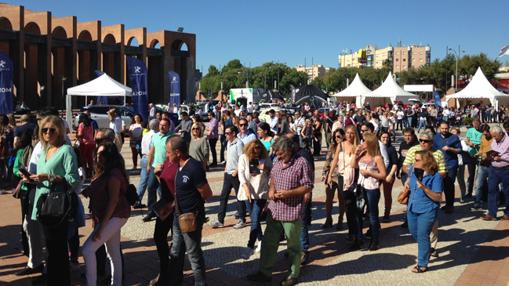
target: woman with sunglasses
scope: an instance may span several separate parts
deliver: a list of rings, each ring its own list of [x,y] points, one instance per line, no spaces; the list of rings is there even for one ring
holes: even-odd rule
[[[323,171],[322,181],[326,182],[326,199],[325,203],[326,219],[325,223],[322,226],[323,229],[331,228],[333,223],[332,216],[332,208],[335,194],[337,190],[337,192],[339,207],[339,214],[337,228],[338,230],[342,228],[342,224],[345,211],[344,201],[342,194],[342,184],[339,188],[338,181],[338,176],[331,176],[331,180],[327,182],[326,180],[332,170],[331,165],[338,146],[342,144],[344,138],[345,132],[341,129],[336,129],[332,135],[330,147],[328,151],[326,156],[326,160]]]
[[[89,206],[94,224],[94,229],[83,245],[82,252],[85,261],[87,284],[89,286],[96,285],[97,276],[96,251],[106,243],[106,250],[111,263],[111,268],[112,276],[111,285],[122,285],[122,262],[120,246],[120,234],[122,226],[126,223],[130,215],[130,207],[125,194],[126,194],[129,183],[125,168],[124,161],[115,144],[111,142],[107,142],[101,144],[97,149],[96,155],[97,157],[95,175],[89,187],[82,194],[90,198]]]
[[[71,188],[75,188],[79,183],[78,166],[76,154],[70,145],[64,144],[65,128],[62,119],[56,116],[47,116],[40,122],[39,136],[43,151],[40,155],[37,165],[37,173],[25,179],[37,185],[32,214],[32,219],[36,220],[39,214],[38,203],[40,197],[52,191],[61,191]],[[46,248],[48,256],[47,261],[47,273],[46,277],[47,285],[70,285],[70,276],[68,246],[67,240],[68,234],[68,224],[66,220],[57,226],[50,227],[42,225],[46,241]]]
[[[191,126],[191,140],[189,146],[189,155],[194,159],[202,163],[202,164],[206,171],[208,167],[209,151],[210,150],[209,145],[207,138],[204,134],[201,124],[196,123]]]
[[[439,166],[431,151],[426,150],[416,151],[414,163],[410,170],[409,192],[410,190],[407,212],[407,217],[409,230],[413,237],[418,242],[418,261],[416,266],[412,268],[412,272],[417,273],[427,272],[431,249],[430,234],[437,218],[443,189],[443,179],[439,172]]]
[[[250,214],[251,222],[251,226],[249,238],[246,251],[242,255],[243,259],[248,259],[255,251],[255,243],[258,242],[256,246],[256,251],[259,252],[261,248],[262,231],[260,221],[261,213],[265,205],[267,198],[270,170],[272,166],[272,162],[268,156],[268,152],[260,140],[254,140],[247,144],[244,149],[244,153],[239,157],[238,166],[238,176],[241,188],[238,193],[238,201],[245,201]]]
[[[368,232],[371,236],[371,240],[368,249],[371,251],[377,250],[379,246],[379,242],[380,224],[378,216],[378,205],[380,197],[380,182],[386,178],[386,169],[380,150],[378,140],[375,134],[368,132],[363,133],[364,139],[364,143],[363,143],[357,147],[354,157],[351,162],[351,166],[359,169],[359,176],[357,184],[363,191],[368,210],[370,226]],[[362,218],[358,223],[359,230],[362,230]]]
[[[385,130],[380,133],[380,139],[381,143],[385,145],[388,154],[389,162],[386,168],[387,172],[387,177],[382,181],[383,185],[384,201],[385,206],[384,215],[382,221],[385,222],[389,222],[390,218],[390,213],[392,205],[392,191],[395,180],[395,176],[398,168],[398,157],[397,152],[395,148],[392,144],[391,135],[389,131]]]
[[[354,194],[351,187],[354,183],[357,171],[351,165],[351,160],[353,159],[355,151],[360,142],[358,135],[356,126],[352,124],[347,126],[345,129],[345,140],[337,145],[326,183],[329,184],[336,175],[337,177],[338,187],[345,202],[345,209],[349,233],[348,238],[353,241],[353,245],[350,248],[351,250],[358,249],[360,244],[360,238],[356,225],[356,221],[360,214],[357,209],[355,203]]]

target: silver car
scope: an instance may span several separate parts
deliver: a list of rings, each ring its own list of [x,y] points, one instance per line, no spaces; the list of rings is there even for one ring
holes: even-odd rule
[[[120,114],[121,117],[123,130],[128,130],[134,116],[134,112],[128,108],[124,106],[119,106],[97,105],[92,106],[87,106],[82,109],[90,111],[91,118],[97,122],[99,128],[108,128],[110,121],[107,112],[109,110],[112,108],[116,108]],[[79,120],[79,116],[76,115],[73,126],[76,130],[78,125]]]

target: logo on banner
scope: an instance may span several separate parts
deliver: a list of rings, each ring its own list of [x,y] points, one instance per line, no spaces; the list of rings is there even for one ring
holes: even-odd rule
[[[4,60],[0,60],[0,71],[7,71],[9,70],[7,66],[7,62]]]
[[[134,73],[138,73],[137,74],[141,73],[141,67],[139,66],[135,66],[134,69]]]

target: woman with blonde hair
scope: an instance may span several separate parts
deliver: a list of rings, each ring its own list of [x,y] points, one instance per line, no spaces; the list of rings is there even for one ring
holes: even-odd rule
[[[239,157],[238,166],[238,176],[241,189],[238,193],[238,201],[245,201],[247,207],[250,214],[251,222],[251,226],[249,238],[246,251],[242,256],[247,259],[255,252],[255,244],[258,240],[258,244],[256,247],[256,251],[259,251],[261,247],[262,231],[260,221],[261,213],[265,205],[267,198],[270,170],[272,167],[272,162],[269,157],[266,149],[261,141],[257,140],[253,140],[245,146],[244,153]]]
[[[351,166],[355,168],[359,168],[359,177],[357,183],[358,186],[356,191],[363,193],[364,199],[366,200],[369,216],[370,225],[368,233],[371,233],[371,240],[368,249],[373,251],[378,249],[380,228],[378,203],[380,199],[380,184],[386,177],[386,168],[379,148],[379,144],[377,136],[370,132],[365,132],[363,135],[365,140],[363,144],[359,145],[356,150],[353,160],[351,162]],[[358,231],[362,232],[362,217],[358,222]],[[362,240],[362,234],[360,236]]]
[[[77,157],[74,151],[70,145],[64,144],[65,128],[64,122],[58,116],[47,116],[40,122],[39,136],[42,147],[42,152],[37,163],[37,174],[33,174],[29,177],[24,176],[24,179],[36,185],[36,190],[32,215],[32,220],[37,220],[39,215],[39,201],[44,196],[51,192],[63,192],[78,186],[79,181]],[[47,261],[47,273],[46,277],[47,285],[70,285],[70,276],[68,246],[67,240],[68,232],[68,224],[67,220],[63,220],[60,224],[53,226],[42,225],[46,241],[46,248],[48,256]]]
[[[206,136],[204,136],[204,129],[202,128],[202,124],[198,123],[194,123],[191,128],[191,139],[189,145],[189,155],[194,159],[202,163],[205,170],[208,168],[209,150],[210,150],[208,141]]]
[[[418,273],[426,272],[428,267],[431,246],[430,241],[430,234],[433,226],[437,218],[443,189],[443,181],[442,177],[438,171],[438,164],[435,159],[432,152],[427,150],[416,151],[415,158],[415,162],[409,171],[410,175],[409,187],[405,190],[410,192],[408,202],[407,215],[409,231],[418,244],[418,262],[411,272]]]
[[[354,225],[356,214],[355,205],[355,201],[351,199],[352,193],[350,189],[354,182],[355,174],[355,168],[351,167],[350,163],[353,157],[359,142],[358,134],[355,125],[350,125],[345,128],[345,133],[344,140],[337,145],[334,156],[330,166],[331,166],[325,183],[329,185],[333,182],[333,178],[337,176],[337,183],[339,191],[342,195],[345,204],[348,228],[349,230],[349,237],[353,239],[355,235],[355,223]],[[342,221],[338,221],[337,229],[341,229]]]

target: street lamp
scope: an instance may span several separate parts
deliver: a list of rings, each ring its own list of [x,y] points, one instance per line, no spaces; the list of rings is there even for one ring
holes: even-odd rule
[[[450,48],[448,50],[449,52],[453,52],[455,56],[455,86],[454,84],[455,90],[457,90],[458,74],[458,64],[459,58],[461,55],[461,53],[465,53],[465,51],[463,50],[461,50],[460,45],[458,45],[458,49],[457,51]]]

